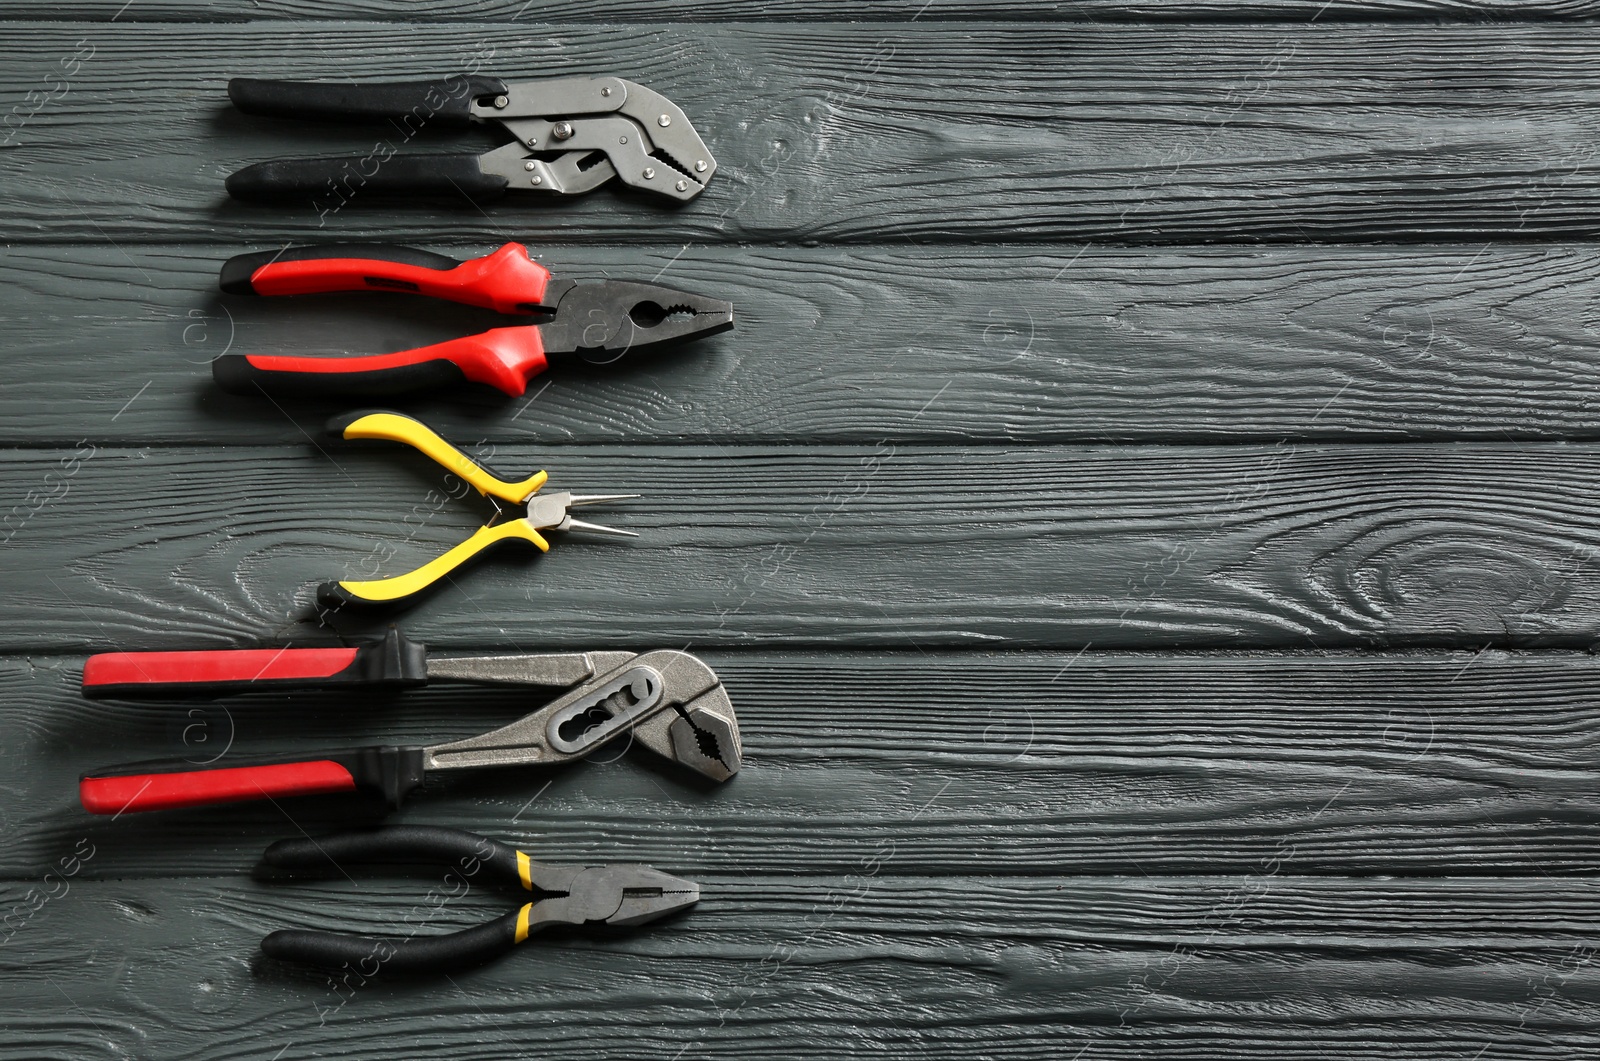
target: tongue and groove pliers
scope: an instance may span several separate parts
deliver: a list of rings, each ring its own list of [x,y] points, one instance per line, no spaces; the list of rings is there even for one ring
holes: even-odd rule
[[[80,780],[80,801],[89,812],[110,815],[299,795],[358,792],[382,797],[394,808],[431,773],[494,766],[542,766],[574,762],[623,737],[716,782],[738,772],[742,758],[738,724],[726,692],[716,674],[700,659],[680,651],[563,653],[431,658],[423,647],[392,629],[382,642],[358,647],[114,653],[91,656],[84,666],[83,693],[90,697],[145,695],[218,695],[244,691],[309,688],[411,688],[435,679],[564,689],[568,690],[523,718],[481,735],[424,747],[373,746],[312,757],[269,758],[235,766],[225,758],[201,770],[184,761],[138,763],[86,773]]]
[[[364,157],[272,160],[245,167],[226,179],[228,194],[246,201],[334,195],[340,204],[357,194],[439,196],[486,201],[515,190],[567,195],[585,193],[615,178],[634,188],[682,202],[698,197],[717,168],[714,158],[682,110],[659,93],[617,77],[576,77],[512,83],[488,76],[459,74],[435,80],[362,84],[234,78],[227,87],[234,107],[247,114],[294,119],[383,123],[404,143],[425,128],[463,128],[479,123],[497,123],[514,141],[487,153],[399,154],[390,139]]]
[[[483,963],[502,955],[540,930],[557,925],[635,926],[687,909],[699,901],[698,884],[642,865],[559,866],[540,862],[505,844],[461,830],[424,826],[398,826],[278,841],[263,853],[263,878],[325,877],[349,864],[429,862],[450,867],[443,880],[451,896],[488,881],[517,885],[539,896],[518,909],[479,926],[447,934],[403,937],[370,937],[336,932],[276,930],[264,938],[260,947],[269,957],[328,968],[346,968],[361,976],[442,972]]]
[[[652,283],[610,280],[583,283],[553,279],[548,269],[531,259],[525,246],[512,242],[487,256],[463,262],[426,251],[390,245],[330,245],[235,256],[223,265],[218,283],[225,294],[294,295],[325,292],[382,291],[414,293],[513,314],[542,314],[541,323],[492,329],[481,334],[392,354],[349,357],[313,357],[225,354],[212,362],[217,384],[229,392],[301,395],[390,395],[413,390],[431,390],[465,381],[489,385],[515,397],[524,393],[529,379],[543,371],[552,360],[579,358],[606,365],[630,354],[647,354],[725,331],[733,327],[733,304]]]

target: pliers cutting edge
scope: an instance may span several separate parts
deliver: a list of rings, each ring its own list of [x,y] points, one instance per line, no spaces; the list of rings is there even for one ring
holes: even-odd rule
[[[528,542],[544,553],[550,546],[542,530],[581,531],[623,537],[637,537],[637,533],[575,519],[570,515],[571,508],[637,498],[637,494],[580,495],[567,492],[538,493],[549,477],[544,470],[516,483],[502,479],[456,449],[421,422],[399,413],[379,410],[353,413],[329,420],[328,432],[347,440],[371,439],[396,441],[411,445],[491,499],[496,510],[487,523],[463,542],[428,563],[408,573],[377,580],[346,580],[325,583],[318,587],[318,600],[327,607],[341,607],[347,604],[387,604],[413,596],[488,549],[512,541]],[[501,501],[522,508],[521,514],[511,515]]]
[[[733,326],[733,305],[657,284],[617,280],[580,283],[570,280],[553,281],[549,270],[531,259],[525,246],[512,242],[487,256],[462,262],[430,252],[389,245],[331,245],[236,256],[223,265],[218,284],[229,294],[283,295],[366,290],[410,292],[509,313],[545,314],[542,323],[492,329],[477,335],[396,353],[353,357],[310,357],[224,354],[213,362],[213,376],[221,388],[235,393],[334,394],[386,395],[470,381],[490,385],[516,397],[555,358],[580,356],[592,362],[611,363],[630,353],[649,353],[728,330]]]
[[[424,648],[392,630],[382,642],[361,647],[113,653],[90,656],[84,667],[83,692],[91,698],[137,694],[210,694],[309,687],[418,686],[434,679],[561,688],[568,690],[526,716],[486,734],[424,747],[373,746],[306,758],[292,757],[196,769],[188,762],[148,762],[95,771],[80,778],[80,801],[91,814],[119,814],[299,795],[359,792],[382,797],[394,808],[431,773],[494,766],[552,765],[576,761],[626,734],[636,743],[711,780],[724,781],[739,771],[742,754],[737,720],[723,685],[706,663],[682,651],[564,653],[430,658]]]
[[[513,83],[488,76],[458,74],[435,80],[362,84],[234,78],[227,87],[234,106],[243,113],[282,118],[386,123],[407,141],[425,127],[465,127],[482,122],[497,123],[514,141],[486,153],[402,154],[384,140],[386,149],[363,157],[273,160],[249,166],[226,179],[228,194],[243,200],[268,200],[305,195],[337,195],[341,203],[355,194],[461,196],[480,201],[496,198],[511,190],[580,195],[616,177],[629,186],[684,202],[702,193],[717,165],[684,112],[660,93],[617,77],[575,77]]]
[[[272,844],[263,855],[263,876],[276,878],[326,874],[349,863],[426,861],[450,865],[444,881],[454,896],[486,877],[525,888],[541,897],[478,927],[446,934],[403,938],[370,937],[334,932],[278,929],[264,938],[260,947],[269,957],[331,968],[346,967],[361,976],[439,971],[483,963],[503,954],[542,929],[559,924],[634,926],[692,907],[699,899],[698,884],[642,865],[557,866],[540,862],[505,844],[461,830],[423,826],[398,826],[286,840]]]

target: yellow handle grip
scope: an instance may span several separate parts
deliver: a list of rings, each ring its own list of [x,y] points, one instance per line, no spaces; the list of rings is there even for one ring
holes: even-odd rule
[[[358,415],[347,422],[335,421],[329,427],[339,427],[338,433],[347,440],[382,439],[405,443],[417,449],[476,488],[479,492],[516,503],[524,501],[544,485],[548,477],[544,470],[522,481],[514,483],[503,481],[486,470],[419,421],[399,413],[387,412],[373,412]]]
[[[342,603],[349,600],[380,603],[396,601],[422,591],[482,551],[506,541],[521,540],[530,542],[542,551],[548,551],[549,543],[526,520],[519,519],[497,526],[480,528],[466,540],[434,560],[406,574],[383,579],[360,581],[342,581],[324,586],[319,594],[325,603]]]

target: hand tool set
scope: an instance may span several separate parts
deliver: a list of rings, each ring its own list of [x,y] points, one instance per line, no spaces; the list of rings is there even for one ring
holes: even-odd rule
[[[104,653],[87,659],[81,687],[85,697],[189,696],[319,688],[364,692],[410,688],[438,680],[541,688],[552,698],[522,717],[482,734],[421,746],[385,745],[243,761],[227,755],[198,769],[191,761],[146,762],[94,771],[80,777],[80,803],[91,814],[113,815],[304,795],[359,794],[395,809],[431,775],[462,769],[566,765],[625,739],[714,782],[726,781],[741,769],[741,734],[727,692],[708,665],[683,650],[558,652],[436,657],[392,628],[380,642],[341,647]],[[511,83],[474,73],[429,81],[371,84],[234,79],[228,93],[238,111],[271,117],[387,123],[405,142],[425,127],[498,126],[514,141],[486,153],[399,153],[386,141],[366,157],[278,160],[251,165],[227,178],[235,198],[271,200],[321,194],[428,195],[490,199],[512,190],[578,195],[611,180],[682,202],[699,196],[717,165],[684,113],[661,94],[615,77],[575,77]],[[217,386],[241,394],[390,395],[472,382],[520,396],[532,376],[569,360],[606,364],[726,331],[734,324],[732,304],[648,282],[556,280],[520,243],[509,242],[490,255],[464,261],[398,245],[340,244],[238,255],[224,264],[218,283],[230,295],[288,295],[364,291],[406,292],[534,318],[529,322],[394,354],[315,357],[225,354],[212,364]],[[424,972],[488,960],[556,924],[634,926],[688,908],[700,898],[697,884],[640,865],[548,865],[493,840],[452,829],[400,826],[278,842],[264,853],[264,866],[280,877],[343,868],[343,862],[444,861],[463,882],[481,873],[534,891],[536,899],[484,925],[451,934],[396,938],[291,930],[273,932],[261,942],[264,953],[279,959],[360,972]],[[388,604],[411,598],[494,546],[520,540],[546,552],[548,530],[637,535],[573,518],[572,509],[639,496],[541,491],[546,472],[511,481],[495,475],[410,415],[371,409],[335,417],[328,428],[343,440],[396,440],[419,450],[492,501],[495,515],[459,545],[409,573],[370,580],[329,582],[317,590],[323,605]]]

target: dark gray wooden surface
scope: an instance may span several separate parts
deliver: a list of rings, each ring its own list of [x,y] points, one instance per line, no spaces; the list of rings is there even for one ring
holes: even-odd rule
[[[1596,416],[1600,5],[1584,2],[1089,0],[1085,2],[458,2],[428,5],[69,0],[0,6],[0,109],[40,107],[0,150],[0,325],[6,334],[0,463],[0,910],[0,1058],[1347,1058],[1575,1058],[1600,1052],[1599,813],[1600,417]],[[268,886],[248,874],[265,843],[346,821],[337,800],[94,820],[76,805],[77,772],[113,761],[470,734],[527,709],[518,697],[442,687],[371,703],[325,694],[180,705],[84,702],[75,685],[87,651],[356,638],[382,622],[344,614],[319,632],[308,591],[404,537],[395,570],[459,538],[477,512],[428,502],[433,473],[397,449],[334,446],[318,430],[343,404],[250,402],[212,391],[205,362],[223,351],[390,351],[499,323],[491,314],[385,296],[250,302],[213,291],[220,259],[293,241],[371,238],[473,256],[516,237],[566,275],[655,277],[736,301],[738,330],[658,362],[540,379],[524,401],[462,391],[407,403],[449,437],[569,486],[648,494],[613,521],[645,532],[637,543],[562,541],[547,556],[490,562],[400,617],[411,634],[447,650],[690,646],[723,674],[743,722],[748,764],[727,786],[698,786],[634,753],[553,773],[490,774],[435,783],[395,820],[469,826],[557,860],[644,860],[703,880],[706,900],[690,915],[619,937],[559,936],[451,980],[342,986],[261,960],[257,940],[282,925],[385,927],[419,915],[429,878]],[[220,177],[248,160],[361,146],[365,132],[248,120],[224,106],[229,75],[375,77],[447,72],[492,49],[484,68],[513,77],[605,70],[653,84],[695,116],[724,166],[703,199],[679,211],[606,190],[576,202],[349,207],[329,216],[229,203]],[[514,900],[490,888],[420,915],[443,926],[486,917]]]

